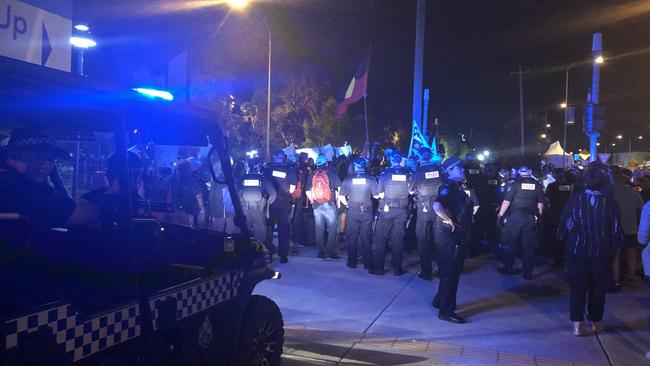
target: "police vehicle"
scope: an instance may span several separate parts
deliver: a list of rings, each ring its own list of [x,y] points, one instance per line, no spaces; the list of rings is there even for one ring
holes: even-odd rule
[[[232,174],[226,139],[220,129],[215,113],[178,102],[164,102],[143,97],[134,91],[99,87],[89,79],[0,58],[0,128],[10,129],[22,123],[45,129],[71,152],[85,151],[82,162],[75,158],[59,166],[60,184],[54,184],[61,194],[70,194],[70,177],[75,177],[77,194],[93,181],[78,174],[85,165],[92,165],[93,158],[114,153],[121,157],[120,182],[122,188],[129,187],[127,149],[133,146],[176,146],[209,149],[210,184],[224,186],[230,194],[240,234],[231,234],[189,226],[158,218],[175,216],[174,208],[165,203],[146,201],[132,202],[127,189],[122,189],[119,194],[117,226],[108,231],[86,226],[43,228],[31,224],[29,218],[10,212],[0,212],[0,365],[280,365],[284,337],[282,314],[272,299],[251,293],[259,282],[280,276],[265,261],[265,247],[253,239],[247,229]]]

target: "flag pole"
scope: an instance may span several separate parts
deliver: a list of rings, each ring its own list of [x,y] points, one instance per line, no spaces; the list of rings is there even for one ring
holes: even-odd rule
[[[368,128],[367,109],[367,93],[365,93],[363,99],[364,97],[364,111],[365,131],[365,138],[368,148],[367,155],[368,153],[368,158],[370,158],[370,148],[369,135]]]

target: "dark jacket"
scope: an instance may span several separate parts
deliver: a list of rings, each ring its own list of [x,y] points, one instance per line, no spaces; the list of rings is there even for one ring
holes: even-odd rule
[[[558,238],[565,240],[567,253],[571,256],[585,258],[610,257],[613,253],[613,249],[621,244],[623,239],[620,223],[620,214],[616,202],[600,192],[586,190],[581,193],[573,195],[567,203],[561,215],[558,227]]]

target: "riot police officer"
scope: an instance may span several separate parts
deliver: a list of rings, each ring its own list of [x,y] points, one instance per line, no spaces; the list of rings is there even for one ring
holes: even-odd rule
[[[498,215],[500,224],[502,222],[503,267],[499,268],[499,273],[511,275],[519,272],[514,269],[515,245],[521,239],[521,256],[523,267],[523,277],[528,280],[532,279],[532,273],[534,262],[534,254],[537,243],[537,237],[536,228],[542,214],[544,205],[544,196],[542,184],[532,177],[529,167],[523,166],[518,169],[519,177],[508,187]],[[504,217],[507,212],[508,216]]]
[[[276,150],[272,156],[273,163],[265,168],[264,175],[271,183],[277,194],[276,200],[269,206],[267,235],[266,242],[271,245],[273,237],[273,229],[276,224],[278,228],[278,253],[280,257],[280,262],[284,263],[288,262],[289,241],[290,229],[290,215],[292,199],[291,195],[295,189],[297,184],[297,179],[295,171],[287,164],[287,157],[282,150]]]
[[[390,158],[392,166],[384,170],[379,179],[379,196],[381,200],[379,204],[379,216],[373,239],[373,248],[374,264],[369,273],[381,275],[384,273],[384,265],[386,254],[386,245],[390,239],[392,255],[391,261],[394,276],[406,273],[402,268],[403,249],[406,223],[408,216],[407,208],[409,200],[410,169],[401,166],[402,154],[395,149],[391,154]]]
[[[480,205],[481,206],[477,215],[481,230],[485,233],[485,237],[491,249],[495,247],[497,239],[497,212],[500,202],[498,197],[499,191],[498,169],[494,163],[487,163],[484,168],[485,184],[478,193]]]
[[[372,196],[378,196],[378,184],[376,178],[366,172],[367,163],[366,159],[359,157],[353,161],[354,174],[347,176],[342,184],[341,190],[339,196],[342,204],[348,206],[346,218],[346,226],[345,239],[347,247],[348,257],[346,265],[350,268],[356,268],[359,254],[363,257],[364,268],[369,270],[372,266],[372,255],[370,245],[371,241],[373,213],[372,208]]]
[[[420,167],[413,175],[411,179],[411,194],[415,195],[417,214],[417,220],[415,229],[421,269],[418,273],[419,277],[428,281],[432,280],[432,264],[433,232],[436,216],[433,208],[433,204],[436,200],[439,187],[443,184],[442,177],[442,173],[439,164],[434,164],[431,149],[425,148],[420,151],[421,161]]]
[[[437,216],[434,237],[434,241],[438,266],[438,275],[440,279],[438,291],[432,302],[433,306],[439,309],[439,319],[453,323],[462,324],[466,320],[455,313],[456,307],[456,300],[460,274],[461,274],[467,249],[467,233],[470,229],[472,220],[473,204],[461,185],[464,175],[464,171],[460,159],[452,156],[443,162],[443,168],[447,176],[447,181],[439,187],[436,202],[432,205]]]
[[[272,242],[266,242],[267,238],[267,222],[265,213],[269,205],[273,204],[277,197],[276,191],[270,181],[259,172],[260,163],[256,157],[249,162],[250,171],[238,181],[238,188],[243,210],[247,220],[246,222],[252,233],[254,238],[261,242],[264,242],[267,248],[271,251],[272,247]]]

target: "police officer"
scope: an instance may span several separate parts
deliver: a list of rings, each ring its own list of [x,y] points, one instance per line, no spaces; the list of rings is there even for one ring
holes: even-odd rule
[[[291,196],[296,187],[297,181],[296,173],[287,163],[287,157],[282,150],[276,150],[272,157],[273,162],[265,170],[264,175],[271,183],[277,194],[277,198],[273,203],[269,205],[267,237],[266,242],[271,246],[273,235],[273,229],[276,224],[278,228],[278,253],[280,257],[280,262],[284,263],[288,262],[290,226]]]
[[[532,177],[529,167],[523,166],[518,169],[519,177],[508,187],[498,215],[499,221],[502,225],[503,261],[504,266],[498,269],[499,273],[511,275],[519,272],[514,269],[515,245],[521,239],[523,271],[523,277],[528,280],[532,280],[532,273],[534,262],[534,254],[537,243],[537,237],[536,228],[543,211],[544,203],[543,185]],[[508,216],[504,217],[507,212]]]
[[[406,223],[408,216],[407,208],[409,201],[409,191],[410,173],[409,169],[401,166],[402,156],[399,151],[395,150],[390,154],[391,167],[385,169],[379,178],[379,196],[381,200],[379,204],[379,216],[373,239],[373,248],[374,264],[369,273],[383,275],[386,252],[386,245],[390,239],[392,254],[392,267],[394,276],[406,273],[402,268],[403,249]]]
[[[423,148],[420,152],[421,160],[420,167],[413,175],[411,179],[411,192],[414,196],[416,201],[417,216],[416,229],[417,245],[420,258],[420,263],[421,269],[418,273],[419,277],[428,281],[432,280],[432,260],[433,238],[433,231],[435,223],[436,215],[433,209],[433,204],[436,200],[439,187],[443,184],[440,164],[434,164],[432,151],[427,148]]]
[[[491,249],[495,247],[497,239],[497,212],[499,208],[500,201],[498,199],[499,188],[498,171],[497,166],[493,163],[486,163],[484,170],[485,183],[482,187],[478,194],[480,205],[480,209],[477,215],[481,230],[485,233],[485,237]]]
[[[547,242],[549,245],[549,254],[553,262],[553,266],[557,268],[564,268],[564,243],[560,240],[558,240],[556,235],[560,218],[565,206],[573,192],[573,185],[567,179],[566,172],[562,169],[555,169],[555,181],[549,184],[546,189],[545,194],[549,204],[546,217],[549,221],[545,225],[545,233],[549,233],[549,238]]]
[[[345,239],[347,247],[348,257],[346,265],[350,268],[356,268],[359,254],[363,257],[364,268],[369,270],[372,266],[372,255],[370,246],[371,240],[373,215],[372,214],[372,196],[378,197],[378,184],[376,178],[366,172],[367,163],[366,159],[359,157],[353,161],[354,174],[347,176],[343,182],[339,196],[342,204],[348,206],[346,218],[346,226]]]
[[[461,185],[464,175],[464,171],[460,159],[452,156],[445,160],[442,166],[447,176],[447,181],[439,187],[436,202],[432,205],[437,216],[434,237],[434,241],[438,266],[438,273],[440,280],[438,291],[432,302],[433,306],[439,309],[439,319],[453,323],[462,324],[466,320],[455,313],[457,293],[460,275],[462,271],[467,248],[467,233],[470,229],[472,220],[473,204]]]
[[[238,191],[241,199],[243,210],[247,220],[246,222],[252,233],[254,238],[261,242],[265,242],[266,247],[270,250],[272,249],[272,243],[266,242],[267,238],[267,222],[265,213],[269,205],[273,204],[277,197],[276,191],[270,181],[259,172],[260,164],[259,159],[255,158],[249,162],[250,171],[238,181]]]

